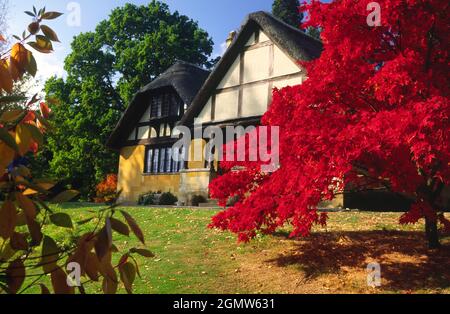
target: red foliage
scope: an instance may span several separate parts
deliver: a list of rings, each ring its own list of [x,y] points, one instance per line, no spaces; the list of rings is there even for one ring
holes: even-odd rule
[[[117,192],[117,183],[118,179],[116,174],[109,174],[104,181],[97,185],[96,190],[96,198],[93,200],[97,203],[107,203],[112,201],[116,198]]]
[[[240,240],[249,240],[259,231],[270,233],[286,223],[294,225],[292,236],[307,235],[314,223],[325,224],[326,216],[317,214],[317,205],[321,200],[330,199],[343,190],[342,182],[356,186],[363,184],[388,186],[395,192],[406,194],[416,200],[410,211],[402,217],[401,223],[413,223],[426,216],[438,219],[447,229],[450,223],[442,216],[435,197],[439,188],[450,183],[449,114],[448,15],[448,0],[380,0],[382,27],[369,27],[366,22],[368,0],[342,0],[327,4],[315,1],[304,6],[310,18],[307,26],[321,26],[324,49],[321,58],[303,64],[310,78],[303,84],[274,91],[273,103],[263,118],[263,125],[280,126],[280,169],[270,175],[259,172],[259,163],[223,163],[225,174],[211,183],[211,193],[223,206],[230,196],[239,196],[238,202],[213,218],[212,226],[238,233]],[[240,171],[235,171],[233,166],[240,166]]]

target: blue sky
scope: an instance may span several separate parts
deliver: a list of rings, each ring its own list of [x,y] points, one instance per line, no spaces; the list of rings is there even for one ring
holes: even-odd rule
[[[70,46],[73,36],[83,32],[94,30],[99,21],[107,18],[112,9],[128,2],[140,5],[149,3],[151,1],[137,0],[80,0],[76,1],[68,0],[44,0],[22,1],[10,0],[9,25],[9,34],[21,34],[24,28],[30,21],[30,17],[24,14],[24,10],[30,10],[34,4],[37,9],[46,6],[48,11],[58,11],[66,14],[57,20],[49,21],[48,25],[56,30],[62,43],[54,45],[55,53],[49,56],[36,54],[39,70],[39,79],[43,81],[53,75],[63,76],[63,62],[65,57],[70,51]],[[182,13],[197,21],[202,28],[206,30],[213,39],[215,44],[214,55],[222,54],[223,45],[229,32],[239,27],[247,14],[259,10],[271,11],[272,0],[165,0],[172,11],[177,10]],[[81,14],[80,26],[69,26],[68,19],[70,12],[68,8],[72,2],[79,6]]]

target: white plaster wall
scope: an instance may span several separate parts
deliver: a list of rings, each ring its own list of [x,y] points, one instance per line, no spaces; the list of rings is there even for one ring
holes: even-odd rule
[[[291,59],[279,48],[275,45],[274,48],[274,71],[273,75],[274,77],[286,75],[295,73],[300,71],[300,67],[295,64],[292,59]]]
[[[218,121],[224,120],[233,119],[237,118],[238,112],[238,103],[239,93],[236,89],[231,91],[223,92],[216,95],[215,112],[215,120]]]
[[[150,138],[157,138],[158,136],[157,137],[157,132],[155,128],[152,127],[150,131]]]
[[[197,118],[199,123],[206,123],[211,121],[211,97]]]
[[[294,78],[281,80],[278,80],[273,83],[273,87],[276,88],[280,89],[284,87],[289,86],[299,85],[303,83],[303,76],[299,75],[299,76]]]
[[[270,39],[264,32],[260,31],[259,40],[259,42],[263,43],[262,42],[270,41]]]
[[[150,119],[150,111],[151,109],[149,105],[146,111],[142,117],[140,121],[141,122],[148,122]]]
[[[246,84],[268,79],[273,79],[273,87],[280,88],[301,84],[306,77],[301,72],[301,68],[278,47],[274,44],[273,51],[273,74],[271,77],[269,72],[271,55],[271,46],[266,46],[244,52],[244,72],[243,83]],[[261,115],[265,113],[268,107],[269,83],[257,83],[244,86],[243,93],[242,117]],[[223,91],[216,95],[214,121],[220,121],[238,118],[238,107],[239,93],[237,89],[230,91]],[[217,90],[226,88],[239,86],[240,80],[240,56],[238,56],[231,67],[218,86]],[[211,110],[212,102],[210,98],[198,116],[199,122],[204,123],[211,122]],[[261,31],[259,35],[259,43],[270,42],[269,37]],[[256,37],[253,33],[245,46],[250,46],[255,44]],[[298,73],[298,76],[288,79],[276,79],[282,76],[295,74]]]
[[[240,65],[240,59],[238,56],[234,62],[231,67],[218,86],[218,89],[220,89],[239,85]]]
[[[165,136],[169,136],[167,137],[171,136],[172,131],[170,125],[168,124],[166,124],[165,135]]]
[[[270,48],[267,46],[263,47],[245,52],[244,57],[244,76],[243,80],[245,84],[246,83],[267,79],[269,76],[269,70]]]
[[[245,117],[253,116],[262,115],[266,112],[267,108],[268,97],[269,89],[268,83],[263,84],[259,84],[252,86],[248,86],[244,88],[243,93],[242,116]]]
[[[143,127],[139,127],[138,130],[138,140],[148,139],[149,137],[150,132],[150,128],[147,126]]]

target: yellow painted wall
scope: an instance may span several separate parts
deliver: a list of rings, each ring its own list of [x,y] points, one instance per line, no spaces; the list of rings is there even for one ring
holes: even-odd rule
[[[209,169],[205,169],[205,159],[204,153],[206,142],[204,139],[195,139],[191,141],[189,153],[190,157],[190,161],[188,163],[188,169],[180,173],[180,177],[179,200],[183,203],[189,205],[191,204],[192,197],[196,195],[200,195],[206,198],[209,198],[209,185],[211,178],[211,172]],[[194,158],[194,154],[197,154],[196,158]]]
[[[145,146],[141,145],[139,146],[125,147],[121,149],[120,155],[118,181],[118,189],[123,191],[119,201],[127,203],[136,203],[140,195],[150,192],[155,192],[159,191],[166,192],[170,192],[177,196],[179,192],[180,178],[180,174],[145,175],[143,174],[145,153]]]
[[[205,164],[204,151],[206,145],[206,141],[202,139],[196,139],[192,140],[190,145],[189,156],[188,169],[203,169],[205,168]]]
[[[209,196],[209,185],[211,178],[211,172],[208,170],[199,170],[191,170],[185,171],[181,173],[180,196],[180,200],[185,204],[190,205],[193,196],[198,195],[208,198]]]

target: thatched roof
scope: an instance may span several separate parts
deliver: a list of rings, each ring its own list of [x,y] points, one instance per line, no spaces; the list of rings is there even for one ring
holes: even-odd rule
[[[182,61],[178,61],[162,74],[142,89],[139,93],[143,93],[172,85],[185,104],[191,105],[192,101],[208,76],[210,72],[196,65]]]
[[[147,109],[149,104],[150,95],[157,93],[163,89],[169,88],[173,88],[184,102],[189,106],[208,76],[210,72],[199,67],[199,66],[182,61],[177,61],[174,65],[139,91],[134,97],[132,101],[122,116],[119,122],[110,137],[107,143],[107,147],[114,149],[120,149]]]
[[[299,29],[291,26],[285,23],[267,12],[260,11],[248,15],[235,39],[213,71],[195,98],[192,104],[179,123],[183,125],[188,125],[192,124],[194,118],[200,113],[214,90],[220,82],[242,50],[251,34],[259,28],[281,49],[295,60],[309,61],[319,57],[323,47],[321,42],[309,36]]]

